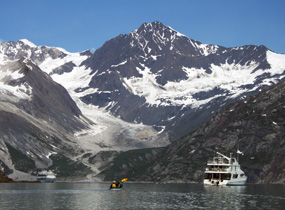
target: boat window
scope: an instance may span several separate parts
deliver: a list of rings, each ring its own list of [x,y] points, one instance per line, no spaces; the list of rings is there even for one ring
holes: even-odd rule
[[[229,173],[227,174],[221,174],[221,179],[224,180],[230,180],[231,178],[231,174]]]
[[[220,174],[214,173],[213,175],[213,179],[219,179],[220,178],[219,175]]]
[[[240,177],[244,177],[245,175],[246,174],[241,174]]]
[[[205,174],[204,179],[211,179],[212,178],[212,174],[206,173]]]
[[[234,174],[233,177],[234,178],[238,178],[238,174]]]

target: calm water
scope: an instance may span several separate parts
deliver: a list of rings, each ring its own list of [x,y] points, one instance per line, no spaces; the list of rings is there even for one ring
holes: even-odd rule
[[[125,183],[125,190],[119,191],[108,191],[109,183],[62,183],[22,184],[18,183],[16,184],[0,184],[0,210],[18,209],[39,210],[47,210],[54,209],[61,210],[110,209],[129,209],[133,210],[142,209],[209,209],[227,209],[231,210],[236,209],[285,209],[285,185],[250,185],[239,187],[206,187],[196,184],[143,184]]]

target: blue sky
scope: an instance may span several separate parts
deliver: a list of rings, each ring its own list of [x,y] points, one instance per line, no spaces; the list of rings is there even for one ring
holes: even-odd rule
[[[161,21],[164,25],[169,26],[192,39],[194,39],[206,44],[214,44],[229,47],[243,46],[248,44],[263,45],[278,53],[285,53],[285,0],[99,0],[0,0],[1,4],[0,15],[1,24],[0,39],[2,42],[11,41],[16,41],[23,38],[27,39],[37,45],[41,45],[61,47],[71,52],[80,52],[89,49],[96,49],[100,47],[107,41],[121,34],[126,34],[138,28],[142,24],[146,22]]]

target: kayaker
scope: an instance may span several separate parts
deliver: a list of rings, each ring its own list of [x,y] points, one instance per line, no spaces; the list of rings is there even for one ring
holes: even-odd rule
[[[109,189],[116,188],[123,188],[123,182],[127,181],[128,179],[129,178],[125,178],[120,181],[113,181],[113,183],[111,184]]]
[[[112,188],[116,188],[117,187],[116,182],[117,181],[113,181],[113,182],[110,186],[110,190]]]
[[[121,187],[121,185],[119,181],[116,182],[116,187],[119,188]]]

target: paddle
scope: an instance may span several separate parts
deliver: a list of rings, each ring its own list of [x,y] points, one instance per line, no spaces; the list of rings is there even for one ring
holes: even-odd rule
[[[121,184],[122,183],[128,180],[128,178],[125,178],[121,180]]]

